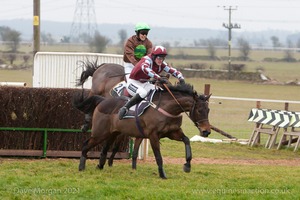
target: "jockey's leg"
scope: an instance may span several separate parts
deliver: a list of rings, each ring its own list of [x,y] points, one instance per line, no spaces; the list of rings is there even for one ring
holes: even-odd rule
[[[123,118],[127,113],[130,107],[136,104],[137,104],[143,100],[143,98],[138,94],[137,94],[131,98],[119,111],[119,118],[120,120],[123,119]]]

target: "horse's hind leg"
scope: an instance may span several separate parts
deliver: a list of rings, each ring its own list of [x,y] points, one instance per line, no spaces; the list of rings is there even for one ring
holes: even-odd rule
[[[114,143],[114,146],[113,147],[111,156],[109,157],[108,164],[111,168],[112,167],[114,158],[119,149],[119,148],[124,140],[125,140],[126,137],[120,136],[119,136]]]
[[[107,153],[111,145],[114,141],[116,137],[115,136],[111,136],[105,143],[103,146],[100,154],[99,163],[97,166],[97,168],[102,169],[103,169],[106,162],[107,157]]]
[[[137,162],[138,152],[140,145],[143,140],[143,138],[136,138],[135,140],[133,153],[132,156],[132,169],[136,169]]]
[[[99,144],[98,141],[95,140],[95,138],[90,138],[86,140],[83,144],[81,157],[80,158],[79,171],[81,171],[85,169],[86,160],[87,158],[87,154],[90,149],[94,147],[98,144]]]
[[[113,165],[113,161],[115,156],[119,149],[120,145],[120,144],[117,140],[116,144],[115,142],[113,147],[111,156],[109,158],[108,163],[109,167],[112,167]]]
[[[92,119],[92,113],[87,113],[86,115],[85,113],[85,118],[84,123],[81,128],[82,133],[83,132],[87,132],[89,128],[90,123]]]

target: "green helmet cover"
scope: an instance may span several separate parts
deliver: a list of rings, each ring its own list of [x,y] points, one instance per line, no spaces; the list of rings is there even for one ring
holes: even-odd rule
[[[150,28],[148,24],[144,23],[137,23],[135,27],[135,31],[144,30],[150,30]]]
[[[146,47],[143,45],[138,45],[134,50],[134,54],[136,58],[141,59],[142,57],[146,55]]]

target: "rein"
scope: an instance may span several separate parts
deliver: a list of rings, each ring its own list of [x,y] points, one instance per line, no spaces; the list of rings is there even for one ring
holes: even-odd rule
[[[194,122],[191,118],[183,108],[176,98],[165,83],[163,85],[167,90],[173,98],[178,105],[179,105],[183,112],[185,112],[185,113],[189,119],[193,122],[196,127],[198,127],[199,122],[204,121],[206,119],[202,120],[199,120],[198,122]],[[192,110],[194,110],[195,105],[195,101],[192,107]]]
[[[170,90],[166,84],[165,83],[163,84],[164,86],[173,98],[178,105],[179,105],[183,112],[185,112],[186,115],[191,119],[187,113],[183,108],[181,105]]]
[[[181,116],[181,114],[177,115],[173,115],[161,108],[152,102],[149,102],[150,106],[152,107],[163,114],[164,115],[168,117],[175,118],[177,118]]]

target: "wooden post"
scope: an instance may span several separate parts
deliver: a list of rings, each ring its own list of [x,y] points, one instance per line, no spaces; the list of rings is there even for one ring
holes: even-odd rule
[[[233,136],[231,136],[231,135],[212,125],[211,124],[211,129],[215,131],[228,138],[233,139],[237,139]],[[209,95],[210,93],[210,84],[205,84],[204,89],[204,95]]]
[[[205,84],[204,89],[204,95],[209,95],[210,93],[210,84]]]
[[[33,17],[33,33],[34,43],[33,48],[34,46],[33,53],[33,57],[40,49],[40,0],[34,0]]]
[[[284,110],[288,111],[289,109],[289,103],[287,102],[285,102],[284,106]],[[288,137],[285,135],[284,135],[282,140],[283,142],[287,140],[286,138]],[[284,132],[288,131],[287,130],[287,128],[284,128]]]
[[[261,107],[261,103],[262,102],[258,101],[256,103],[256,108],[260,109]],[[257,138],[257,143],[260,144],[260,133],[258,133]],[[256,123],[256,128],[258,128],[260,124]],[[255,142],[255,141],[254,140],[254,142]]]

